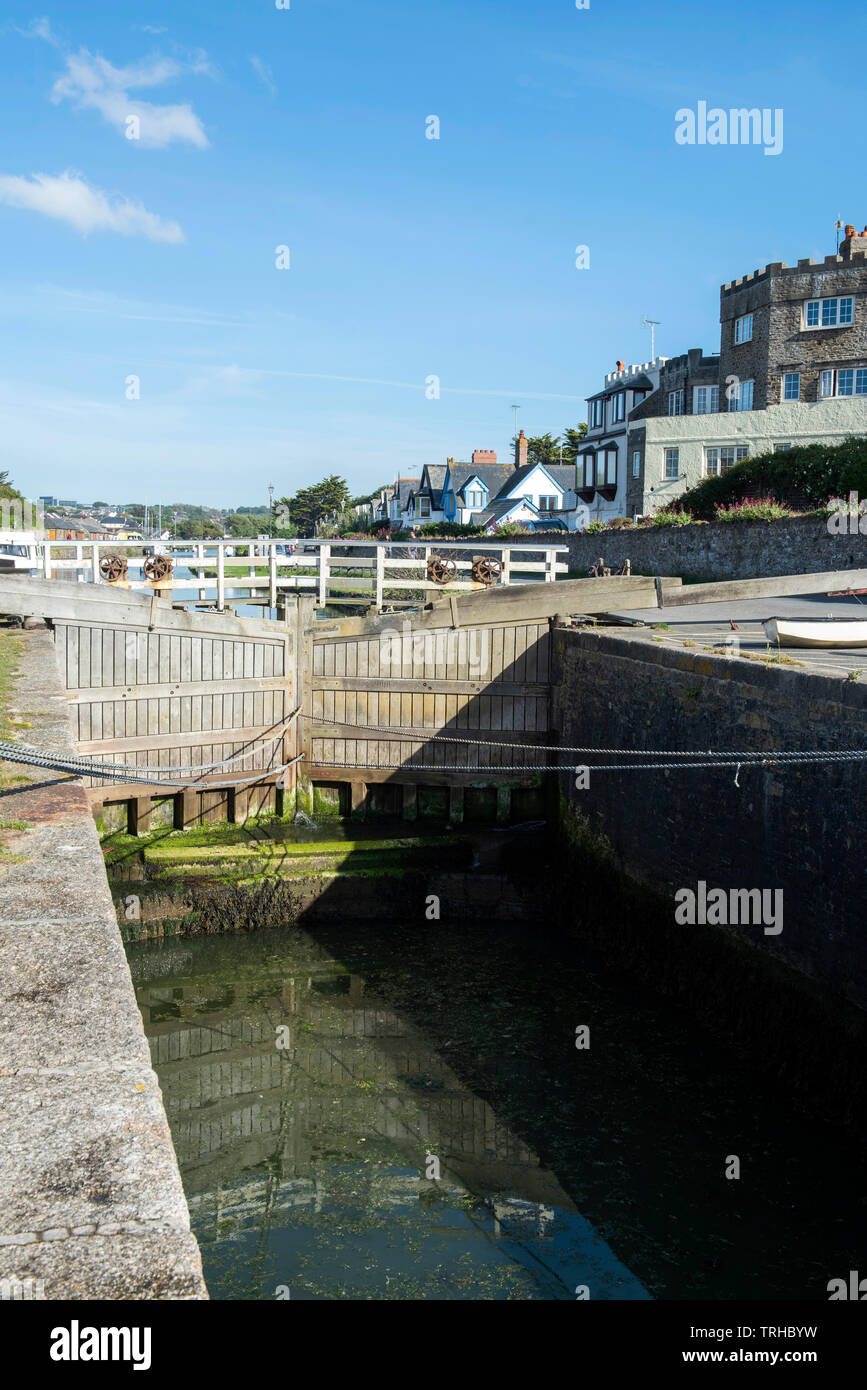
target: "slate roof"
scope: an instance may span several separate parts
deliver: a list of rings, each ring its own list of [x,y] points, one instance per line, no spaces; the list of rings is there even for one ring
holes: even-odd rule
[[[416,477],[412,478],[400,478],[396,479],[395,486],[392,492],[392,498],[397,498],[400,503],[400,509],[404,510],[407,502],[412,493],[417,489],[420,479]]]
[[[465,485],[474,477],[478,477],[487,490],[488,496],[492,498],[498,496],[502,488],[517,470],[509,463],[487,464],[474,464],[470,462],[456,462],[450,466],[453,491],[457,494],[462,493]]]
[[[482,511],[471,514],[471,524],[484,526],[493,521],[499,521],[504,515],[522,505],[529,507],[537,516],[541,515],[533,504],[519,496],[509,498],[497,499]]]
[[[430,496],[432,509],[442,509],[442,492],[447,470],[447,465],[426,465],[422,474],[421,486],[417,490],[419,494]]]

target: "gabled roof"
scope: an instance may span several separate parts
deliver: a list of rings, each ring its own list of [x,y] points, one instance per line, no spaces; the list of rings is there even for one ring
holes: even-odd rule
[[[537,463],[529,463],[511,471],[509,482],[499,495],[513,495],[515,487],[521,483],[527,478],[539,467],[560,490],[567,490],[574,487],[574,465],[568,464],[559,464],[553,465]]]
[[[395,486],[392,492],[392,499],[397,499],[403,509],[408,499],[417,488],[421,480],[416,477],[411,478],[400,478],[396,479]]]
[[[499,521],[510,512],[522,506],[528,507],[536,516],[541,515],[535,505],[522,497],[503,498],[497,499],[482,511],[472,514],[472,524],[485,526],[492,521]]]
[[[471,462],[455,462],[450,465],[450,474],[453,490],[457,495],[472,478],[478,478],[491,497],[497,496],[504,485],[515,471],[510,463],[484,464],[475,464]]]
[[[425,465],[422,473],[421,486],[416,490],[422,495],[429,495],[433,509],[441,509],[442,503],[442,493],[447,471],[447,465]]]

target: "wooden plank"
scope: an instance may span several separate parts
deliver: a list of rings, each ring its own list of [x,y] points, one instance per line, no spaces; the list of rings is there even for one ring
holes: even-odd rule
[[[429,771],[407,763],[396,769],[372,765],[361,767],[332,767],[311,761],[302,765],[305,775],[315,781],[338,782],[393,783],[399,786],[407,782],[420,785],[446,787],[456,778],[465,786],[486,787],[505,780],[514,786],[517,774],[500,772],[495,766],[489,769],[446,767]],[[532,787],[539,786],[546,769],[540,766],[539,771],[520,775],[521,786]],[[101,795],[105,795],[104,789],[100,789]]]
[[[444,728],[440,724],[435,728],[413,724],[405,727],[400,725],[401,744],[405,741],[430,745],[432,735]],[[334,721],[326,725],[320,724],[313,724],[314,737],[355,737],[359,731],[349,724]],[[482,727],[473,731],[472,738],[483,743],[495,743],[506,736],[503,729],[499,725],[495,727]],[[521,733],[521,742],[525,740],[530,744],[552,741],[544,730]],[[439,747],[457,750],[467,745],[451,744],[443,742]],[[458,737],[458,731],[446,728],[444,732]]]
[[[216,737],[223,743],[232,744],[234,752],[238,752],[244,746],[272,736],[280,732],[272,727],[248,727],[222,728],[217,731],[209,730],[183,732],[147,733],[124,739],[98,739],[89,737],[79,742],[79,750],[82,755],[102,755],[117,754],[125,762],[132,753],[164,749],[201,748],[214,744]],[[82,717],[90,719],[90,707],[82,707]],[[159,713],[154,709],[154,717]]]
[[[214,681],[178,682],[104,687],[100,688],[100,699],[125,700],[147,697],[152,698],[170,697],[181,692],[186,696],[199,696],[214,693]],[[233,682],[233,692],[248,693],[266,690],[282,691],[286,688],[284,678],[242,681]],[[71,704],[93,702],[92,690],[71,691],[68,697]]]
[[[547,685],[539,683],[517,683],[509,680],[487,681],[416,681],[402,678],[398,681],[369,678],[363,681],[351,678],[319,677],[314,680],[314,688],[320,690],[341,690],[350,689],[367,692],[376,691],[389,692],[397,688],[404,694],[419,693],[448,693],[471,696],[486,693],[497,693],[503,695],[547,695]]]

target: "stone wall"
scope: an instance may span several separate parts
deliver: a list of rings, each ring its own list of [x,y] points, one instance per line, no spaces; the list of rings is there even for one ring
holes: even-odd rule
[[[867,309],[863,300],[867,284],[867,257],[860,239],[853,240],[851,257],[845,242],[840,255],[827,256],[822,264],[803,259],[793,268],[779,262],[720,289],[721,352],[720,375],[722,386],[730,374],[755,381],[754,404],[757,409],[781,400],[781,375],[786,371],[801,372],[801,400],[813,403],[818,399],[818,371],[831,366],[867,362]],[[855,317],[852,326],[803,330],[801,309],[808,299],[855,295]],[[754,314],[753,338],[745,344],[734,343],[734,320],[747,313]]]
[[[614,571],[628,558],[634,574],[697,578],[705,580],[734,580],[867,567],[867,535],[830,535],[822,518],[804,517],[778,522],[713,523],[685,527],[643,528],[585,534],[546,533],[533,539],[569,545],[569,566],[580,578],[601,555]]]
[[[589,774],[589,788],[576,790],[574,775],[562,778],[567,806],[582,813],[610,843],[618,866],[668,897],[674,922],[674,891],[704,882],[710,888],[784,889],[782,932],[767,935],[762,926],[739,927],[734,933],[752,949],[781,962],[860,1008],[867,1007],[867,937],[864,930],[865,861],[863,851],[864,781],[867,763],[852,762],[787,769],[741,768],[736,786],[734,769]],[[620,749],[827,750],[867,747],[867,686],[794,669],[666,648],[634,633],[603,634],[559,627],[554,631],[554,724],[564,745]]]
[[[83,784],[52,772],[15,763],[2,765],[4,773],[25,779],[9,783],[3,798],[3,818],[17,828],[3,836],[5,852],[0,874],[0,1114],[4,1141],[0,1150],[0,1280],[12,1297],[57,1300],[197,1300],[207,1296],[171,1137],[119,933],[99,840]],[[75,751],[66,697],[51,636],[44,630],[21,634],[20,674],[12,699],[29,743],[66,752]]]

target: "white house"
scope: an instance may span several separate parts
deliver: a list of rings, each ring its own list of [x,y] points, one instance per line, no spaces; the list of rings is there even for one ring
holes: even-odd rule
[[[618,360],[615,371],[606,375],[603,389],[587,400],[588,409],[587,436],[578,456],[578,496],[589,510],[589,519],[607,521],[614,517],[626,515],[627,495],[627,434],[630,415],[659,384],[660,372],[667,359],[659,355],[652,361],[630,366]]]
[[[850,435],[867,435],[867,396],[822,400],[814,402],[795,401],[772,405],[760,410],[647,417],[630,429],[630,451],[636,459],[636,478],[643,478],[643,490],[634,499],[634,513],[647,515],[672,501],[705,478],[727,472],[734,464],[757,455],[813,443],[838,444]]]
[[[475,450],[469,462],[459,462],[452,458],[448,460],[442,490],[442,511],[446,521],[483,527],[492,532],[501,524],[520,523],[529,529],[547,526],[563,529],[575,529],[577,503],[574,466],[531,464],[527,462],[528,442],[522,429],[516,443],[514,464],[498,463],[495,451]]]

